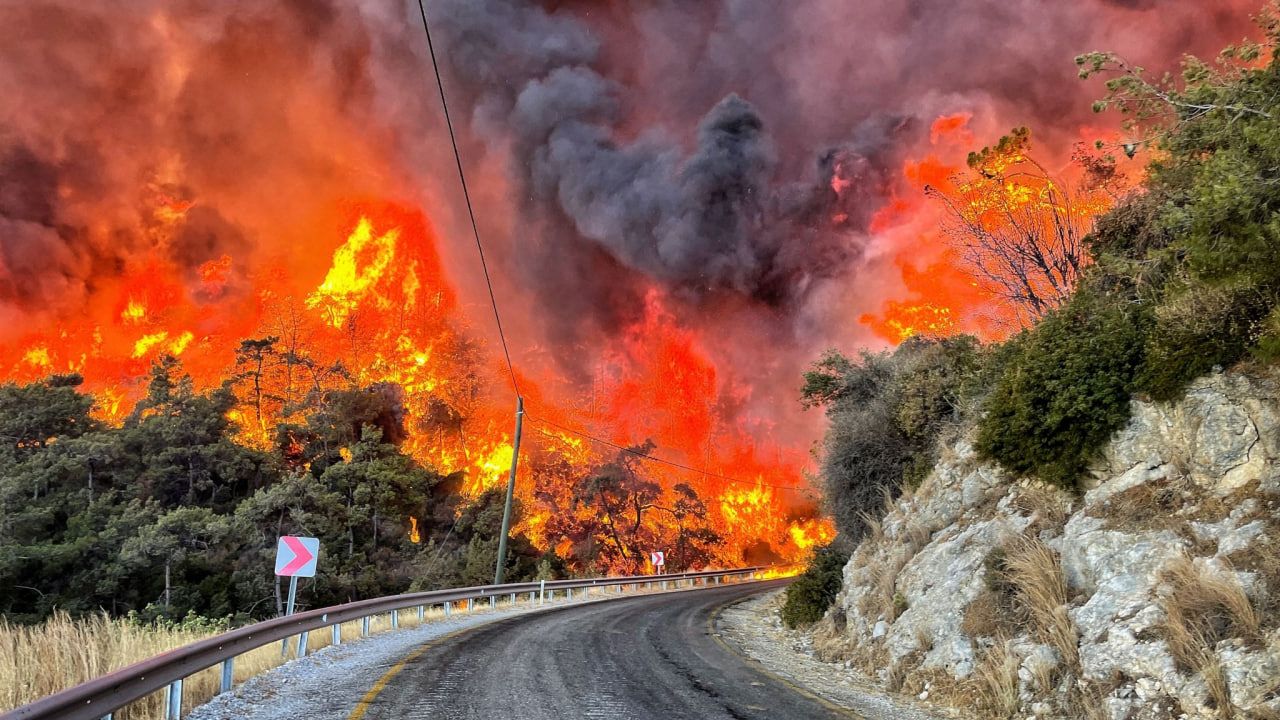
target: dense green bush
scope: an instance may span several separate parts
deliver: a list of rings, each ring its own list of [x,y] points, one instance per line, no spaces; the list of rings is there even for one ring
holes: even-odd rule
[[[978,453],[1019,475],[1031,475],[1071,488],[1094,454],[1129,418],[1131,393],[1142,356],[1145,320],[1139,310],[1113,296],[1084,287],[1018,342],[1015,353],[986,402],[977,440]]]
[[[1171,290],[1168,299],[1154,309],[1155,321],[1147,338],[1146,357],[1137,379],[1136,390],[1155,400],[1172,401],[1180,397],[1190,382],[1217,367],[1227,367],[1249,355],[1261,333],[1262,324],[1274,304],[1274,299],[1252,285],[1217,286],[1194,283]]]
[[[786,589],[784,605],[781,610],[781,618],[787,626],[793,628],[813,623],[821,619],[834,601],[842,586],[843,569],[850,555],[832,545],[818,548],[805,571]]]
[[[1227,367],[1250,356],[1270,362],[1280,354],[1280,250],[1280,128],[1280,64],[1274,51],[1280,36],[1275,7],[1268,7],[1259,18],[1266,38],[1261,46],[1247,43],[1227,48],[1213,63],[1187,57],[1179,80],[1154,80],[1109,53],[1091,53],[1078,59],[1083,75],[1106,74],[1109,94],[1096,107],[1118,109],[1130,117],[1134,134],[1154,138],[1161,152],[1155,154],[1142,189],[1099,221],[1091,246],[1102,267],[1123,272],[1136,291],[1134,298],[1153,318],[1134,390],[1155,400],[1176,400],[1191,381],[1217,367]]]
[[[830,351],[806,374],[802,396],[806,407],[824,406],[831,422],[822,444],[821,467],[825,500],[840,532],[852,541],[862,536],[865,515],[877,516],[883,508],[886,495],[896,496],[902,487],[918,484],[934,465],[939,438],[947,428],[956,426],[979,388],[986,355],[974,338],[964,336],[944,339],[910,338],[892,353],[862,353],[856,361]]]

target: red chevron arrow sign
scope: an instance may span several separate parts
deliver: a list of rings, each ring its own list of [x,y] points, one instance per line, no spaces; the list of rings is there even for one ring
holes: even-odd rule
[[[275,574],[279,576],[292,577],[313,577],[316,572],[319,550],[319,539],[310,537],[282,536],[278,541],[275,565]]]

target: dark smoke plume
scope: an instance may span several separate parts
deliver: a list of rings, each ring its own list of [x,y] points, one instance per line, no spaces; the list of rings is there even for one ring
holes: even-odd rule
[[[793,406],[797,370],[825,346],[866,340],[853,318],[895,290],[894,253],[872,218],[899,193],[904,159],[931,152],[929,124],[942,114],[969,113],[976,144],[988,143],[1015,125],[1031,125],[1042,147],[1068,149],[1092,118],[1088,105],[1100,89],[1077,82],[1071,58],[1084,50],[1114,49],[1151,68],[1171,67],[1184,52],[1206,56],[1245,33],[1261,0],[1082,0],[1057,4],[1040,0],[703,0],[427,0],[477,197],[482,229],[493,252],[500,296],[525,347],[546,346],[567,367],[583,370],[644,312],[645,292],[660,287],[681,325],[698,329],[729,376],[778,378],[767,392],[753,378],[752,410],[771,418]],[[455,268],[474,265],[424,43],[416,0],[231,3],[208,0],[141,0],[125,3],[32,0],[0,4],[0,239],[0,337],[93,307],[98,291],[144,254],[166,257],[191,282],[202,264],[227,254],[244,274],[265,256],[282,254],[302,278],[322,277],[327,253],[315,252],[311,222],[351,197],[416,197],[455,248]],[[192,203],[175,228],[154,232],[166,202]],[[235,281],[194,296],[199,303],[225,302]]]
[[[617,126],[624,114],[626,89],[591,67],[599,60],[599,46],[588,27],[577,20],[546,12],[537,2],[495,0],[487,3],[449,2],[438,13],[452,38],[448,55],[453,73],[473,95],[470,100],[477,108],[475,127],[494,150],[512,146],[521,197],[529,198],[525,211],[548,231],[560,236],[568,232],[605,250],[613,259],[689,298],[727,291],[778,308],[800,301],[814,281],[840,276],[849,269],[864,245],[866,221],[886,189],[890,142],[907,140],[882,134],[820,152],[801,177],[787,179],[779,163],[777,144],[758,108],[734,92],[708,104],[686,153],[680,139],[647,132],[631,140],[618,140]],[[838,192],[832,182],[843,172]]]

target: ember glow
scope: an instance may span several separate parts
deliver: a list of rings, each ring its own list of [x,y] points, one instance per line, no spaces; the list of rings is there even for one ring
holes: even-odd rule
[[[439,0],[427,6],[440,25],[443,71],[460,119],[459,132],[517,374],[531,414],[517,487],[525,514],[517,528],[539,547],[568,550],[556,524],[576,521],[569,487],[618,453],[562,428],[573,428],[626,447],[652,441],[654,454],[691,469],[644,462],[642,473],[725,538],[714,559],[722,563],[797,561],[833,533],[806,478],[822,418],[799,410],[801,371],[826,348],[884,347],[912,336],[973,332],[990,339],[1008,331],[1007,313],[959,264],[925,185],[977,202],[994,194],[1042,203],[1034,188],[956,186],[967,153],[1021,124],[1036,130],[1038,158],[1052,169],[1067,168],[1074,144],[1097,137],[1088,103],[1100,91],[1074,81],[1074,53],[1108,47],[1156,68],[1245,34],[1254,2],[1087,0],[1009,14],[1001,1],[850,2],[645,4],[487,0]],[[22,383],[54,373],[81,372],[103,419],[118,424],[131,410],[157,357],[174,355],[203,389],[249,373],[261,382],[236,381],[242,441],[269,448],[301,395],[314,389],[384,385],[403,399],[406,453],[443,472],[464,471],[468,497],[502,484],[510,466],[514,404],[433,87],[415,8],[378,0],[246,6],[197,0],[104,5],[37,0],[1,8],[0,86],[8,100],[0,110],[0,373]],[[685,536],[675,512],[647,516],[645,533],[654,545],[679,544]],[[682,483],[693,489],[703,508],[679,493]],[[849,43],[850,27],[875,41]],[[1117,26],[1153,30],[1117,37]]]

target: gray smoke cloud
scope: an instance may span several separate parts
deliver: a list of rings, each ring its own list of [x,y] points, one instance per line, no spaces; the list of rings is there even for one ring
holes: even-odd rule
[[[928,151],[929,123],[941,114],[972,112],[979,144],[1016,125],[1030,124],[1044,147],[1070,147],[1099,89],[1076,82],[1072,55],[1092,49],[1116,49],[1151,67],[1170,66],[1184,51],[1207,55],[1245,32],[1259,1],[1112,0],[1048,3],[1038,0],[798,0],[789,3],[758,0],[427,0],[484,232],[497,275],[499,298],[524,346],[548,348],[568,370],[591,367],[594,353],[642,315],[647,288],[662,287],[681,324],[707,330],[718,359],[757,377],[774,376],[780,390],[753,395],[753,404],[792,405],[797,371],[823,346],[859,338],[851,289],[873,299],[893,281],[871,219],[897,193],[904,159]],[[326,261],[298,226],[351,197],[413,198],[456,244],[454,269],[474,265],[415,0],[244,2],[153,0],[99,5],[68,0],[0,3],[0,98],[0,261],[0,331],[18,332],[40,312],[81,313],[138,253],[158,251],[189,275],[202,263],[227,253],[243,273],[265,252],[283,251],[315,274]],[[196,203],[171,232],[150,233],[159,194]],[[484,285],[462,281],[464,294]]]
[[[1208,14],[1193,0],[1153,5],[1143,0],[1098,0],[1048,4],[1034,0],[867,2],[823,0],[777,3],[744,0],[623,2],[515,0],[436,0],[427,9],[442,32],[447,76],[469,114],[468,128],[486,155],[503,159],[524,227],[554,242],[520,243],[518,273],[543,304],[562,311],[546,321],[551,335],[574,347],[633,319],[644,287],[654,282],[687,303],[686,317],[698,325],[728,301],[759,309],[760,330],[778,342],[825,343],[829,335],[806,336],[817,321],[813,303],[831,303],[831,287],[883,283],[863,267],[873,214],[894,194],[904,158],[926,146],[929,123],[941,114],[972,112],[982,143],[1017,125],[1031,124],[1045,147],[1067,153],[1080,126],[1093,121],[1088,105],[1099,89],[1076,81],[1072,56],[1099,47],[1134,54],[1152,67],[1172,62],[1184,52],[1210,52],[1243,26],[1254,0],[1232,0]],[[1158,33],[1127,33],[1135,19],[1161,27]]]
[[[445,3],[435,13],[447,29],[449,68],[467,90],[476,109],[473,126],[493,152],[512,147],[517,182],[528,215],[559,238],[568,235],[605,251],[611,259],[691,300],[726,292],[778,308],[800,302],[814,282],[846,273],[865,244],[865,223],[886,188],[889,150],[906,138],[864,132],[862,138],[823,150],[813,158],[802,177],[788,177],[765,119],[751,102],[733,93],[708,101],[686,152],[681,138],[648,131],[628,141],[618,140],[617,127],[627,111],[627,89],[597,71],[601,45],[586,25],[570,15],[547,12],[539,3],[514,0]],[[900,134],[912,125],[898,122]]]

